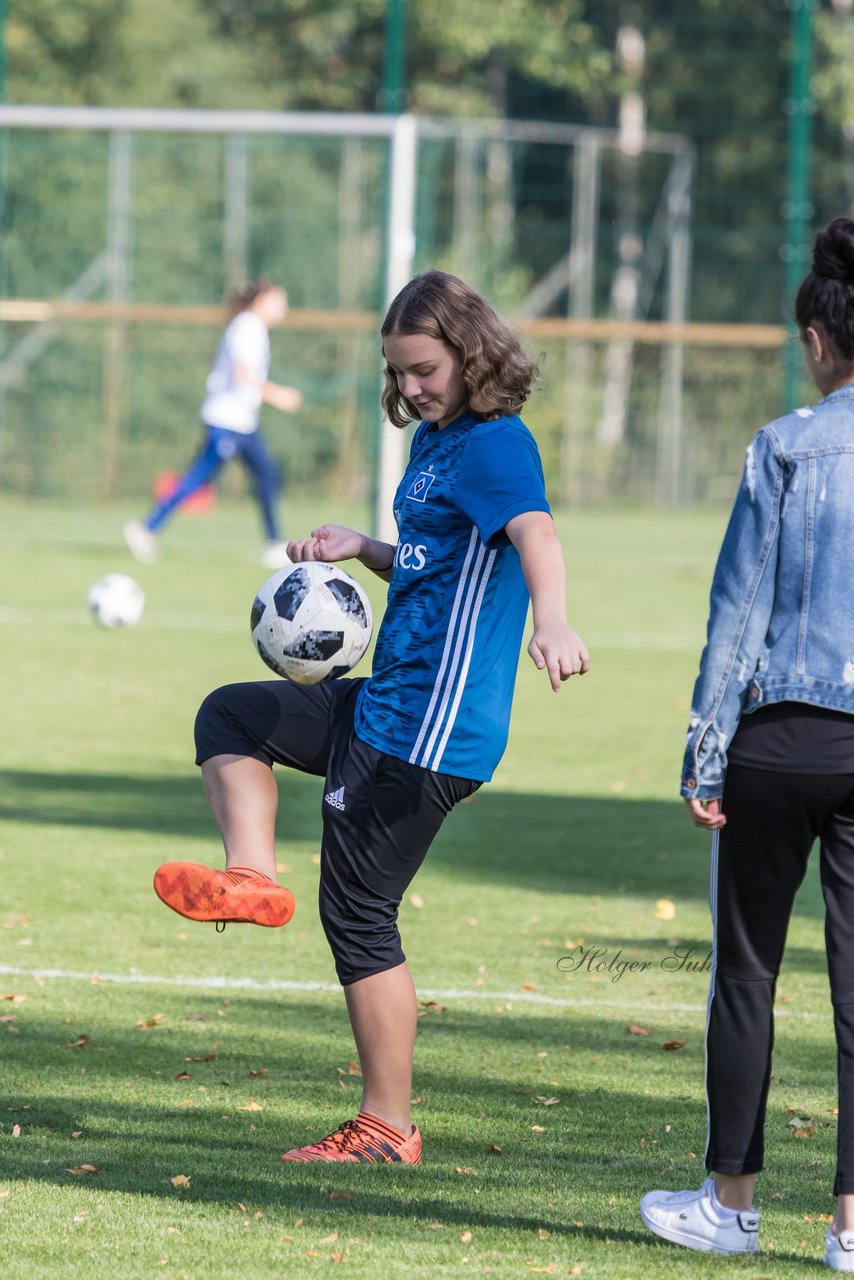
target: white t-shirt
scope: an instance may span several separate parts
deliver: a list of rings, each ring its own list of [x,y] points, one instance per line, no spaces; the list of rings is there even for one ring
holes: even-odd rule
[[[206,395],[200,410],[200,417],[206,425],[248,434],[257,430],[259,412],[262,400],[260,387],[253,382],[238,379],[236,365],[240,364],[260,383],[266,381],[270,362],[270,346],[268,329],[258,315],[251,311],[242,311],[230,322],[223,336],[212,368],[206,382]]]

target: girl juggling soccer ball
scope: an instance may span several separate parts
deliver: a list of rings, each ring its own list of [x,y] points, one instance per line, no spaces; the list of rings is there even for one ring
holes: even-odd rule
[[[397,931],[398,906],[448,812],[491,777],[506,743],[518,654],[530,596],[534,631],[527,651],[557,692],[563,680],[587,670],[590,661],[582,640],[566,623],[564,563],[549,511],[537,445],[518,415],[538,371],[513,334],[479,295],[458,279],[437,270],[413,278],[393,302],[381,330],[385,363],[384,409],[396,427],[418,419],[408,465],[393,502],[399,540],[396,547],[332,523],[287,546],[293,561],[355,559],[391,583],[370,677],[303,686],[282,680],[228,685],[207,697],[196,721],[197,760],[226,851],[226,872],[194,864],[170,863],[156,872],[155,889],[164,902],[189,919],[284,925],[294,910],[290,892],[275,883],[274,824],[278,797],[271,765],[285,765],[325,778],[319,910],[345,995],[364,1080],[361,1111],[322,1141],[286,1152],[285,1161],[421,1162],[421,1135],[410,1119],[412,1063],[417,1011],[415,991]]]
[[[796,294],[796,316],[809,372],[822,398],[816,406],[797,410],[763,428],[750,445],[742,482],[714,574],[707,642],[695,687],[681,791],[696,826],[712,832],[711,890],[714,944],[706,1043],[708,1134],[705,1162],[710,1175],[698,1191],[650,1191],[641,1202],[642,1220],[659,1236],[690,1248],[716,1252],[755,1252],[761,1218],[751,1205],[756,1177],[763,1166],[764,1124],[771,1069],[775,989],[793,903],[815,841],[820,843],[820,874],[826,909],[826,948],[837,1046],[838,1119],[835,1217],[825,1239],[824,1263],[833,1270],[854,1272],[854,589],[854,220],[840,217],[816,237],[812,269]]]

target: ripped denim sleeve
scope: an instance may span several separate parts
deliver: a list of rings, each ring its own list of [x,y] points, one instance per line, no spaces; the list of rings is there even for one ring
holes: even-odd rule
[[[784,470],[771,434],[763,428],[748,449],[742,480],[716,565],[711,591],[707,638],[694,691],[680,790],[682,796],[709,799],[721,796],[728,747],[743,711],[749,687],[763,651],[773,604]]]

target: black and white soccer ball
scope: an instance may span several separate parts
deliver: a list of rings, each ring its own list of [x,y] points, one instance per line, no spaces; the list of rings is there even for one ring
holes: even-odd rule
[[[142,588],[133,578],[121,573],[108,573],[93,583],[88,592],[87,601],[90,612],[97,623],[108,629],[117,629],[135,626],[141,618],[144,607],[144,594]]]
[[[302,562],[276,572],[261,587],[252,606],[250,624],[252,641],[266,665],[280,675],[302,684],[316,684],[345,674],[353,668],[367,649],[372,633],[372,612],[367,594],[358,582],[337,565],[321,562]]]

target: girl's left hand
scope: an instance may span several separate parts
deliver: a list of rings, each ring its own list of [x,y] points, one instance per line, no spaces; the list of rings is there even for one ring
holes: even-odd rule
[[[590,666],[589,654],[581,637],[564,622],[537,626],[528,647],[528,653],[538,669],[546,669],[554,692],[560,691],[561,682],[576,674],[585,674]]]
[[[726,824],[726,818],[721,809],[721,798],[716,798],[705,800],[683,797],[694,825],[703,830],[718,830]]]

